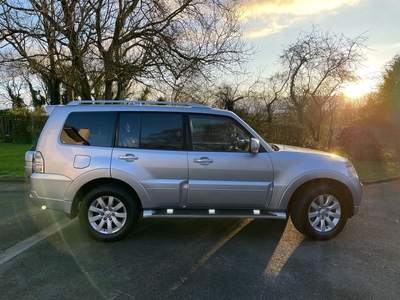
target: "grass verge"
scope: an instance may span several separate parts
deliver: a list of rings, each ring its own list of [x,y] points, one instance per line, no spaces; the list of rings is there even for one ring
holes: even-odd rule
[[[26,178],[24,167],[25,162],[24,161],[25,152],[29,150],[32,144],[22,144],[4,143],[0,143],[0,177],[13,178]]]
[[[365,161],[352,161],[359,175],[361,181],[369,181],[378,180],[390,177],[399,176],[400,174],[400,162],[387,162]]]

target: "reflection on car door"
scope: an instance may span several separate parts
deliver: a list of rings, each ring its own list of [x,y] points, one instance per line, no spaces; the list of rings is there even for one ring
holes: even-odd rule
[[[188,151],[189,181],[187,207],[232,208],[252,208],[256,207],[263,208],[267,207],[270,201],[273,176],[272,164],[268,152],[262,152],[255,154],[248,153],[248,145],[251,137],[233,118],[211,115],[189,115],[191,139],[193,151]]]

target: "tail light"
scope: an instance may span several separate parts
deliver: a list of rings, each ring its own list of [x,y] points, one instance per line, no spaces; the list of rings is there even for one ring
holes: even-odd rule
[[[39,173],[44,173],[44,160],[42,155],[41,152],[37,151],[36,151],[33,157],[33,171]]]

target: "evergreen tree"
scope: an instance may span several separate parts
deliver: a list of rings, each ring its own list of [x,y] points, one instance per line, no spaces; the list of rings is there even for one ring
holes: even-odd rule
[[[400,54],[397,54],[387,65],[382,75],[382,81],[379,87],[379,105],[381,110],[384,114],[387,121],[400,127]]]

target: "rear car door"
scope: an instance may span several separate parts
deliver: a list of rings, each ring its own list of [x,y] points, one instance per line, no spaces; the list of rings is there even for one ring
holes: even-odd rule
[[[189,114],[189,122],[192,151],[188,152],[189,181],[187,206],[195,208],[263,208],[267,207],[271,198],[273,177],[272,164],[268,153],[263,149],[257,154],[249,153],[249,144],[252,137],[235,119],[225,116],[198,114]]]
[[[111,169],[112,177],[116,177],[118,173],[122,172],[128,175],[132,185],[135,181],[144,188],[149,199],[149,202],[142,202],[145,208],[178,207],[185,206],[187,192],[185,188],[188,180],[187,157],[187,152],[184,148],[184,135],[183,116],[179,113],[124,112],[119,114],[118,129],[116,143],[112,156]]]

